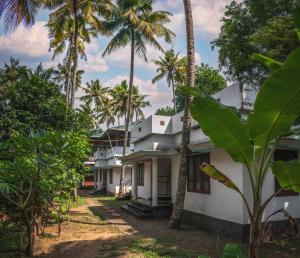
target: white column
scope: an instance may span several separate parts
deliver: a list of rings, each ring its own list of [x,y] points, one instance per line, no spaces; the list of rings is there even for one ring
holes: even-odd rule
[[[157,206],[158,204],[158,199],[157,201],[158,195],[158,172],[157,159],[158,158],[154,157],[152,159],[152,206]]]
[[[135,163],[133,163],[132,170],[132,199],[135,201],[137,201],[137,195],[138,197],[137,190],[137,173],[138,165],[135,161]]]

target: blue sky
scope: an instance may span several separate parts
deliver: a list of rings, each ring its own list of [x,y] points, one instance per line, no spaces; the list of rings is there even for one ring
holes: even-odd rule
[[[64,58],[62,56],[52,61],[52,54],[48,51],[49,47],[48,32],[45,26],[48,15],[47,11],[41,10],[36,23],[31,29],[25,29],[21,27],[9,34],[4,34],[3,21],[0,21],[0,62],[1,66],[12,56],[20,59],[22,63],[34,67],[41,61],[45,67],[54,66]],[[83,79],[83,86],[88,81],[92,79],[99,79],[104,84],[111,87],[123,80],[128,78],[129,68],[129,48],[121,49],[117,52],[109,56],[102,58],[101,54],[110,38],[101,37],[93,40],[91,44],[86,46],[87,62],[80,60],[80,68],[86,70]],[[218,34],[220,27],[219,21],[223,14],[224,10],[224,6],[230,2],[230,0],[192,0],[196,49],[196,60],[213,66],[218,68],[218,52],[211,50],[210,43]],[[137,60],[135,72],[135,84],[138,85],[142,93],[146,94],[151,102],[152,107],[145,110],[146,115],[153,113],[157,108],[172,104],[171,90],[167,86],[164,80],[160,81],[157,85],[152,85],[151,80],[155,75],[155,67],[151,60],[155,59],[161,54],[156,50],[148,47],[148,55],[149,63],[144,63],[143,60]],[[185,53],[185,36],[184,13],[182,0],[158,0],[155,5],[155,9],[160,10],[166,10],[173,13],[172,20],[168,27],[176,33],[176,38],[171,46],[161,42],[165,49],[170,48],[173,44],[176,51],[181,51],[183,56]],[[78,92],[79,97],[83,92]]]

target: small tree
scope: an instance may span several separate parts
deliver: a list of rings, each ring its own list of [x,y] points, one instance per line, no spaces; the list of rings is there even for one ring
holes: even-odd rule
[[[247,121],[242,121],[231,109],[226,107],[210,97],[203,97],[198,89],[190,89],[189,92],[195,97],[192,103],[191,110],[192,116],[199,124],[205,134],[209,136],[215,147],[224,149],[230,155],[234,161],[244,164],[250,180],[252,195],[250,201],[245,194],[225,174],[218,170],[214,166],[207,164],[202,164],[201,169],[211,177],[217,180],[240,194],[246,206],[248,212],[250,223],[250,243],[249,254],[250,258],[260,258],[259,251],[261,246],[263,234],[266,228],[265,226],[271,216],[282,211],[287,214],[284,209],[280,209],[269,216],[263,221],[263,212],[274,196],[276,196],[281,190],[276,192],[270,196],[266,200],[262,200],[262,191],[264,180],[270,168],[278,180],[282,189],[287,189],[300,192],[300,161],[287,162],[281,161],[272,161],[273,154],[276,149],[281,138],[286,136],[295,134],[293,127],[295,121],[300,114],[300,47],[292,52],[284,63],[279,62],[261,55],[254,55],[254,59],[261,61],[270,70],[271,74],[265,82],[257,96],[254,106],[254,110],[250,114]],[[300,8],[294,18],[298,28],[297,33],[300,41]]]
[[[26,136],[16,135],[12,135],[10,139],[0,145],[0,196],[4,198],[10,205],[16,208],[20,219],[20,252],[22,257],[24,250],[29,256],[33,256],[35,233],[34,229],[38,225],[38,221],[43,221],[42,217],[44,208],[49,204],[53,206],[60,196],[59,206],[59,216],[56,222],[61,223],[65,205],[73,190],[80,181],[81,177],[80,167],[90,152],[87,138],[79,133],[54,133],[45,133],[33,134]]]

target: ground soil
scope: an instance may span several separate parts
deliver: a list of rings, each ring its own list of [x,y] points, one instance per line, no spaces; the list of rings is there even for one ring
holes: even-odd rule
[[[225,243],[234,242],[231,239],[225,238],[203,231],[184,226],[182,230],[172,230],[167,228],[168,220],[163,219],[157,220],[138,220],[119,208],[123,203],[116,201],[109,197],[103,197],[85,196],[85,204],[80,207],[72,209],[71,214],[70,221],[63,224],[61,237],[57,238],[57,226],[51,226],[45,229],[45,236],[41,236],[37,239],[35,255],[38,257],[55,258],[86,258],[109,257],[197,257],[200,255],[207,255],[213,257],[220,257]],[[300,244],[299,241],[292,244],[283,242],[265,246],[263,249],[263,257],[270,258],[300,258]],[[248,247],[241,243],[238,244],[245,250]]]

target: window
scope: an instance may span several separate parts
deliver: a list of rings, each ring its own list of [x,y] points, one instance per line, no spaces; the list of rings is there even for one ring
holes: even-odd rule
[[[109,183],[112,184],[113,184],[113,171],[111,168],[109,171]]]
[[[137,179],[137,185],[142,186],[144,186],[144,163],[140,163],[141,164],[138,164]]]
[[[141,132],[142,128],[140,127],[139,126],[138,131]]]
[[[181,122],[183,122],[183,117],[180,118]]]
[[[274,153],[274,161],[275,161],[279,160],[288,162],[293,160],[298,159],[298,152],[294,150],[276,150]],[[294,190],[283,190],[276,196],[293,196],[298,195],[298,193],[293,191]],[[280,185],[276,177],[274,177],[275,181],[275,192],[276,192],[280,189]]]
[[[204,162],[209,163],[210,161],[210,157],[209,153],[207,154],[203,154],[191,156],[189,156],[188,161],[188,184],[187,189],[188,187],[188,192],[194,192],[201,193],[210,194],[210,177],[200,170],[200,167],[203,161]]]
[[[165,125],[165,121],[160,121],[160,125],[163,126]]]

